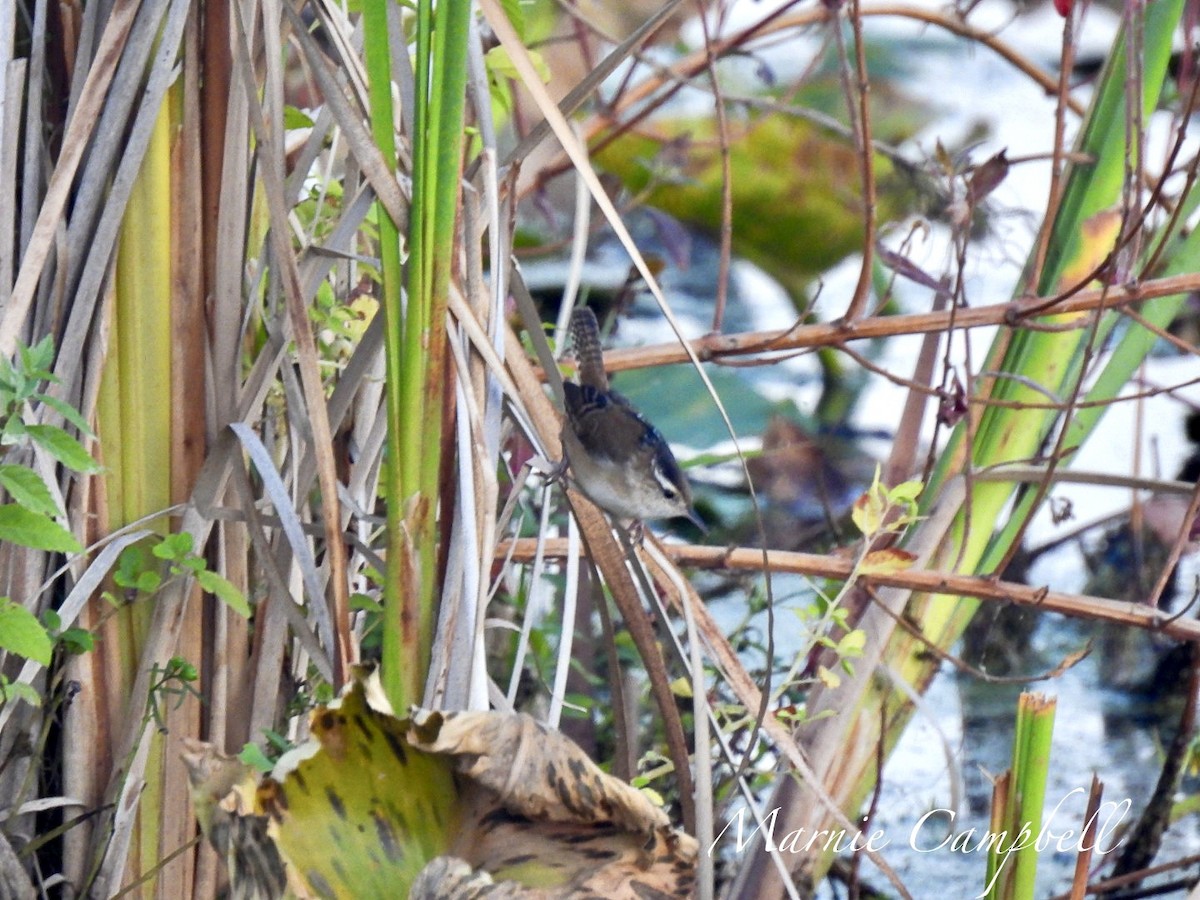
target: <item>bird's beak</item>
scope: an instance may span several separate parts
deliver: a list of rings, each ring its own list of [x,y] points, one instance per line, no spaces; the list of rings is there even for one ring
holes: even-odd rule
[[[692,523],[705,535],[709,534],[709,529],[693,508],[689,508],[686,517]]]

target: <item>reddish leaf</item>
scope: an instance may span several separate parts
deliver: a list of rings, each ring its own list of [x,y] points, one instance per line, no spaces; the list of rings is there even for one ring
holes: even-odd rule
[[[967,182],[968,200],[972,206],[976,206],[1001,184],[1007,176],[1010,167],[1006,155],[1006,149],[999,152],[974,169],[969,177]]]

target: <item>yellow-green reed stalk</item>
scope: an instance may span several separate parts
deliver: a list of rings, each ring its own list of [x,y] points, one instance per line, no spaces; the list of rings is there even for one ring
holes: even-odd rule
[[[914,534],[944,519],[935,506],[951,478],[969,467],[977,470],[1038,457],[1054,425],[1059,412],[1027,404],[1045,405],[1050,393],[1067,400],[1075,389],[1092,335],[1088,322],[1068,330],[1001,329],[981,370],[1005,373],[974,392],[1009,403],[986,407],[970,432],[966,419],[954,431],[921,497],[921,515],[930,517]],[[1047,295],[1074,277],[1082,277],[1112,248],[1115,217],[1103,215],[1119,205],[1127,156],[1125,40],[1121,37],[1106,69],[1076,149],[1092,162],[1074,166],[1067,176],[1064,198],[1054,218],[1047,258],[1035,289]],[[928,565],[971,573],[992,572],[1016,538],[1021,524],[1032,509],[1035,492],[1027,492],[1010,515],[1010,524],[994,537],[993,533],[1017,487],[1009,482],[971,482],[969,500],[956,512],[940,549]],[[911,599],[907,615],[922,629],[923,641],[896,629],[882,655],[902,681],[923,692],[938,668],[923,640],[949,648],[976,612],[978,599],[927,595]],[[913,708],[905,695],[873,680],[857,696],[835,698],[844,715],[813,725],[810,744],[823,746],[821,728],[840,728],[855,746],[875,747],[881,738],[890,751]],[[1146,7],[1143,41],[1143,118],[1148,118],[1161,92],[1174,33],[1181,13],[1182,0],[1166,0]],[[1113,399],[1153,342],[1145,334],[1139,339],[1127,338],[1104,377],[1095,384],[1088,400]],[[875,755],[866,753],[851,766],[841,765],[838,784],[826,785],[844,799],[847,812],[854,812],[875,782]],[[1098,410],[1075,415],[1067,435],[1068,447],[1080,443],[1098,418]],[[1098,343],[1112,326],[1112,319],[1102,319],[1095,338]],[[1170,314],[1172,299],[1154,310],[1156,318]],[[1195,246],[1183,244],[1181,258],[1194,259]],[[1045,316],[1041,324],[1063,324],[1063,317]],[[881,736],[875,723],[888,722],[887,734]],[[815,697],[810,706],[820,711],[822,697]]]
[[[428,664],[433,629],[437,556],[437,507],[443,419],[448,387],[444,373],[446,301],[453,262],[462,152],[470,3],[421,1],[417,3],[412,192],[413,196],[407,238],[407,300],[402,300],[398,227],[380,208],[388,423],[388,462],[384,484],[388,513],[388,558],[383,635],[383,684],[395,708],[400,709],[419,699]],[[364,36],[373,134],[386,160],[394,163],[395,153],[386,0],[364,2]]]
[[[1065,330],[1002,329],[982,369],[1007,374],[994,379],[984,394],[1007,404],[988,406],[979,417],[971,447],[967,448],[967,422],[959,423],[922,499],[935,500],[945,479],[964,468],[968,452],[974,470],[1035,458],[1042,450],[1059,412],[1014,404],[1045,404],[1050,394],[1068,400],[1081,376],[1086,347],[1094,338],[1091,324],[1064,316],[1045,316],[1034,324],[1070,327]],[[1127,158],[1138,164],[1136,148],[1127,148],[1126,43],[1123,37],[1109,61],[1076,148],[1090,163],[1073,165],[1051,232],[1046,261],[1034,290],[1044,297],[1073,284],[1101,261],[1114,245],[1119,221],[1115,212],[1121,194]],[[988,573],[1002,560],[1032,510],[1036,492],[1026,491],[1003,531],[993,538],[993,528],[1016,490],[1013,482],[974,483],[969,502],[957,518],[941,562],[963,572]],[[1147,5],[1144,30],[1142,118],[1148,119],[1161,93],[1174,34],[1183,4],[1180,0]],[[1109,374],[1092,388],[1087,399],[1106,400],[1115,397],[1153,342],[1148,333],[1122,343]],[[936,641],[958,635],[977,607],[979,601],[956,598],[927,608],[924,618],[925,633]],[[1103,409],[1097,408],[1075,416],[1064,450],[1078,445],[1094,426]],[[1097,346],[1116,323],[1114,314],[1103,317],[1094,331]],[[1156,306],[1155,317],[1169,314],[1173,300]]]
[[[1040,834],[1056,705],[1056,700],[1037,693],[1024,692],[1019,697],[1011,768],[1005,780],[1006,790],[1000,812],[993,811],[992,833],[1004,836],[992,844],[988,851],[986,891],[987,900],[1030,900],[1034,895],[1038,851],[1037,842]]]
[[[171,413],[171,235],[170,176],[171,129],[169,104],[163,105],[127,206],[118,247],[108,353],[98,399],[98,432],[105,465],[108,520],[103,525],[109,532],[170,505]],[[145,698],[129,700],[153,607],[147,602],[122,606],[114,615],[114,627],[102,642],[112,683],[107,683],[109,716],[143,715]],[[142,793],[130,861],[131,875],[146,873],[161,860],[160,835],[164,801],[162,742],[155,741],[145,770],[146,788]],[[165,535],[168,525],[164,517],[155,526]],[[110,726],[114,734],[123,730],[117,721]]]

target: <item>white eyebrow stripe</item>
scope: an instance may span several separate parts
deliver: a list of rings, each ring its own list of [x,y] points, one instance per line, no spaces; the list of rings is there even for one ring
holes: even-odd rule
[[[673,494],[678,494],[678,486],[666,476],[661,467],[656,461],[652,468],[654,476],[665,491],[669,491]]]

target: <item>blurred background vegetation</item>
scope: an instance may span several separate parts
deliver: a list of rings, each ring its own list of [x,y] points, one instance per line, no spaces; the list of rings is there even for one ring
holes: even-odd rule
[[[1159,883],[1190,884],[1197,876],[1163,832],[1194,805],[1177,793],[1191,759],[1197,677],[1191,569],[1196,510],[1196,147],[1187,131],[1197,93],[1182,0],[1122,9],[1018,8],[1000,0],[949,8],[843,3],[392,2],[151,0],[53,4],[0,0],[0,599],[0,895],[235,897],[279,895],[282,883],[247,881],[250,850],[287,860],[296,893],[363,897],[381,883],[407,886],[434,856],[563,896],[585,889],[555,867],[555,835],[519,827],[532,862],[500,865],[457,824],[468,804],[447,763],[398,774],[405,866],[303,867],[262,823],[292,822],[265,784],[248,825],[225,825],[216,800],[293,749],[342,733],[318,716],[364,662],[376,663],[391,707],[530,713],[653,801],[701,847],[677,858],[701,897],[805,897],[844,880],[852,895],[925,896],[948,875],[889,855],[736,850],[722,829],[752,809],[779,811],[775,832],[906,826],[880,803],[885,764],[940,668],[956,668],[966,702],[1003,704],[986,758],[1006,767],[1017,691],[1047,673],[1066,692],[1087,649],[1098,680],[1070,697],[1078,716],[1118,690],[1161,752],[1138,789],[1125,850],[1074,881],[1138,883],[1157,856]],[[677,448],[711,530],[654,522],[640,544],[546,474],[559,458],[555,381],[565,319],[576,301],[600,312],[616,384]],[[1000,111],[1013,83],[1026,91],[1017,150],[984,114],[947,124],[951,95]],[[197,741],[240,760],[191,794],[183,757]],[[1033,796],[1064,762],[1031,750],[1012,761]],[[1032,896],[1028,860],[994,896]],[[1072,518],[1072,508],[1120,491],[1115,510]],[[976,785],[965,806],[985,824],[992,785]],[[329,790],[361,785],[369,766],[343,766]],[[989,727],[965,713],[961,742],[969,749]],[[381,719],[389,742],[434,743]],[[339,813],[314,792],[313,822],[330,824]],[[967,877],[982,890],[992,874],[981,857]],[[1073,858],[1043,881],[1067,885]]]

